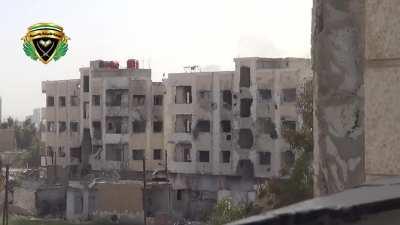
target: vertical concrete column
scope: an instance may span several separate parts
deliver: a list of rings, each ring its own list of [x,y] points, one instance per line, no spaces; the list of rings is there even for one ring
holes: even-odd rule
[[[365,0],[314,0],[312,30],[312,65],[314,72],[314,80],[315,84],[314,93],[314,166],[315,170],[314,189],[315,195],[319,196],[334,193],[359,184],[364,181],[364,101],[363,92],[364,84],[363,73],[364,35],[363,31],[364,17],[364,8]]]
[[[89,191],[87,186],[85,184],[85,188],[82,191],[83,204],[82,217],[84,219],[88,219],[89,215]]]
[[[74,218],[74,210],[75,212],[74,205],[74,192],[68,189],[67,188],[66,199],[66,219],[69,220],[73,220]]]

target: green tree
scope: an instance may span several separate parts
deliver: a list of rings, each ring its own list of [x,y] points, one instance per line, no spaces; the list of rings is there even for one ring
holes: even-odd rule
[[[209,222],[212,225],[221,225],[226,224],[233,221],[238,220],[247,216],[249,211],[247,206],[241,205],[235,205],[232,201],[232,200],[228,198],[224,198],[217,202],[216,206],[214,208],[211,216]]]
[[[43,144],[41,141],[40,133],[30,119],[25,120],[21,126],[16,119],[9,117],[6,122],[0,124],[0,128],[10,128],[14,129],[17,149],[22,150],[27,150],[23,154],[19,156],[14,166],[24,166],[27,164],[31,167],[38,167],[40,164],[40,149],[43,148]]]

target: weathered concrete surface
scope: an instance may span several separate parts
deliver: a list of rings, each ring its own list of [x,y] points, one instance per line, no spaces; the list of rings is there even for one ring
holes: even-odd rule
[[[400,42],[400,19],[398,18],[400,14],[400,5],[398,0],[366,0],[365,8],[366,12],[365,18],[366,22],[365,38],[366,44],[365,55],[367,59],[382,59],[399,58],[400,54],[400,48],[397,46]]]
[[[367,0],[365,8],[366,12],[365,41],[366,41],[365,48],[366,67],[365,72],[365,95],[366,99],[365,106],[365,157],[366,179],[371,180],[385,176],[400,175],[400,167],[399,163],[400,155],[399,149],[400,143],[400,106],[399,98],[400,88],[400,47],[400,21],[399,17],[400,13],[400,5],[398,0]]]
[[[315,195],[319,196],[337,192],[364,182],[364,162],[363,158],[364,144],[364,129],[363,62],[364,47],[363,26],[364,0],[314,0],[313,18],[312,53],[315,86],[314,99],[314,133],[315,147],[314,151],[315,165]]]

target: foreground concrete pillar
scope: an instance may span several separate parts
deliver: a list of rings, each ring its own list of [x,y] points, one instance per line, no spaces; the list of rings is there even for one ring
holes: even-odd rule
[[[364,34],[363,29],[365,0],[314,0],[312,31],[312,61],[314,73],[315,90],[314,95],[314,166],[315,170],[314,191],[316,196],[331,194],[362,183],[364,179],[364,100],[363,92],[364,86],[363,74]]]

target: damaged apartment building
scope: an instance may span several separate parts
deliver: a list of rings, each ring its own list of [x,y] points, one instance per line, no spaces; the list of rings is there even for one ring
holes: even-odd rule
[[[117,63],[98,60],[90,62],[90,67],[80,69],[80,79],[60,81],[46,81],[41,84],[46,97],[46,106],[43,110],[43,121],[46,127],[43,137],[47,149],[42,154],[42,166],[47,167],[47,178],[49,183],[65,184],[93,177],[99,179],[106,174],[112,174],[120,180],[140,180],[143,173],[143,159],[145,159],[147,179],[161,177],[170,184],[168,191],[168,212],[175,216],[195,219],[210,210],[217,200],[226,197],[232,197],[235,202],[250,202],[255,199],[257,186],[272,177],[282,177],[281,170],[291,166],[296,156],[281,135],[281,128],[297,129],[301,124],[300,117],[297,112],[296,103],[299,87],[305,79],[311,77],[310,61],[306,59],[292,58],[273,59],[252,57],[252,58],[235,58],[235,71],[172,73],[161,83],[151,81],[151,70],[140,68],[129,60],[127,68],[120,69]],[[87,200],[95,197],[87,195],[83,205],[95,207],[95,202]],[[152,205],[159,204],[153,198]],[[69,200],[73,201],[73,197],[67,194]]]

